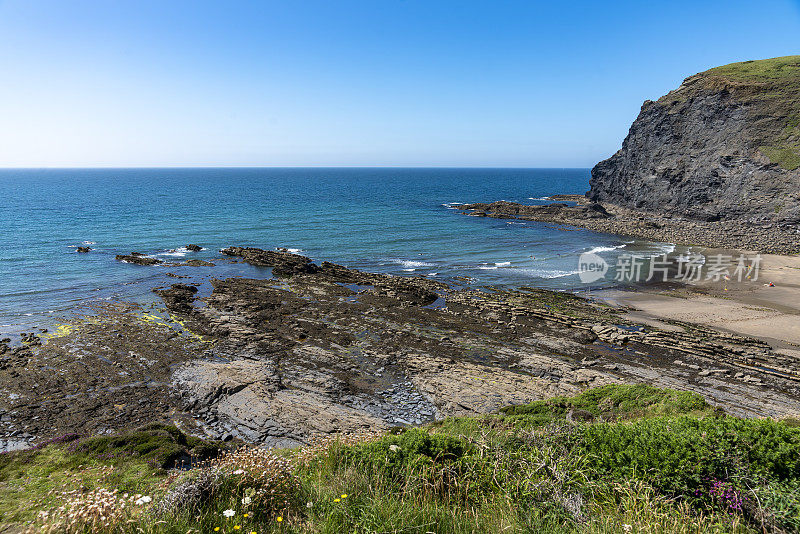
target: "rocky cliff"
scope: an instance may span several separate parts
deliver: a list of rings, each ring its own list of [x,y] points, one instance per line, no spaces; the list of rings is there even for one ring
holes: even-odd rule
[[[645,101],[619,152],[592,168],[588,197],[594,201],[708,221],[734,219],[769,225],[800,226],[800,55],[725,65],[687,78],[680,87],[655,101]]]

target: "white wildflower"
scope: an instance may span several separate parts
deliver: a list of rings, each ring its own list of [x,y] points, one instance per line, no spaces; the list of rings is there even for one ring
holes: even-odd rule
[[[401,448],[397,445],[392,444],[392,445],[389,446],[390,450],[394,452],[398,452],[400,449]]]
[[[148,503],[152,501],[152,498],[149,496],[140,496],[135,502],[135,504],[140,505],[142,505]]]
[[[247,496],[244,496],[241,501],[243,505],[247,505],[251,504],[252,500],[251,497]]]
[[[227,518],[233,517],[235,515],[235,511],[231,509],[226,509],[228,510],[223,511],[223,515]]]
[[[234,475],[239,475],[244,474],[245,471],[242,469],[238,469],[234,471],[233,472]]]

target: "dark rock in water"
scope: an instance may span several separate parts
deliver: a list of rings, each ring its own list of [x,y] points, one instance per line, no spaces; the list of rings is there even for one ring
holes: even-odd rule
[[[295,274],[307,273],[312,274],[319,271],[319,267],[312,263],[311,259],[307,257],[287,252],[280,252],[270,251],[249,247],[229,247],[220,251],[222,253],[229,256],[235,256],[243,258],[248,263],[258,266],[272,267],[274,275],[281,276],[291,276]]]
[[[203,266],[212,267],[216,265],[211,262],[197,259],[190,259],[178,265],[185,266]]]
[[[140,265],[156,265],[162,263],[162,261],[158,259],[146,256],[142,253],[137,252],[133,252],[129,255],[116,255],[115,259],[122,262]]]
[[[197,287],[186,284],[177,283],[171,285],[170,289],[158,289],[154,290],[162,299],[169,310],[175,312],[184,313],[188,313],[192,311],[192,304],[195,299],[195,295],[198,291]]]
[[[76,252],[81,253],[87,253],[92,250],[90,247],[86,246],[80,246],[76,248]]]
[[[706,222],[730,220],[756,222],[770,222],[800,228],[800,127],[796,119],[800,114],[800,55],[738,63],[715,68],[687,78],[680,87],[655,101],[645,101],[620,150],[610,158],[597,164],[591,171],[589,199],[657,213],[666,213]]]
[[[184,247],[189,251],[196,252],[202,251],[202,247],[196,244],[189,244]]]
[[[566,219],[582,220],[587,219],[601,219],[614,217],[603,206],[597,203],[586,203],[584,199],[573,199],[579,203],[573,206],[563,203],[553,203],[545,205],[525,205],[513,202],[499,201],[488,203],[465,204],[459,207],[465,210],[473,210],[468,214],[472,216],[500,218],[517,218],[529,220],[552,221]]]

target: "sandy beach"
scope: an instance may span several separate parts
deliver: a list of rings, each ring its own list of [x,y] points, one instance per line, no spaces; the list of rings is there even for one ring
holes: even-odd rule
[[[700,324],[721,330],[754,337],[766,341],[778,352],[800,358],[800,256],[762,255],[762,264],[757,280],[740,283],[736,281],[720,282],[705,281],[670,287],[646,287],[633,290],[610,289],[584,294],[613,306],[629,308],[628,319],[667,329],[681,328],[668,321],[680,321]],[[708,250],[706,255],[720,252]]]

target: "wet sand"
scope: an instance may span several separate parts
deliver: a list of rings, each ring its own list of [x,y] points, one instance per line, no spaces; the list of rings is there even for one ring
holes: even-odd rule
[[[630,290],[612,289],[592,292],[590,296],[616,307],[628,308],[627,319],[665,328],[680,328],[665,321],[679,321],[699,324],[721,330],[757,338],[767,342],[777,351],[800,359],[800,256],[762,255],[762,264],[757,280],[740,283],[736,281],[720,282],[702,281],[698,283],[669,287],[647,287]],[[710,255],[718,251],[705,251]]]

